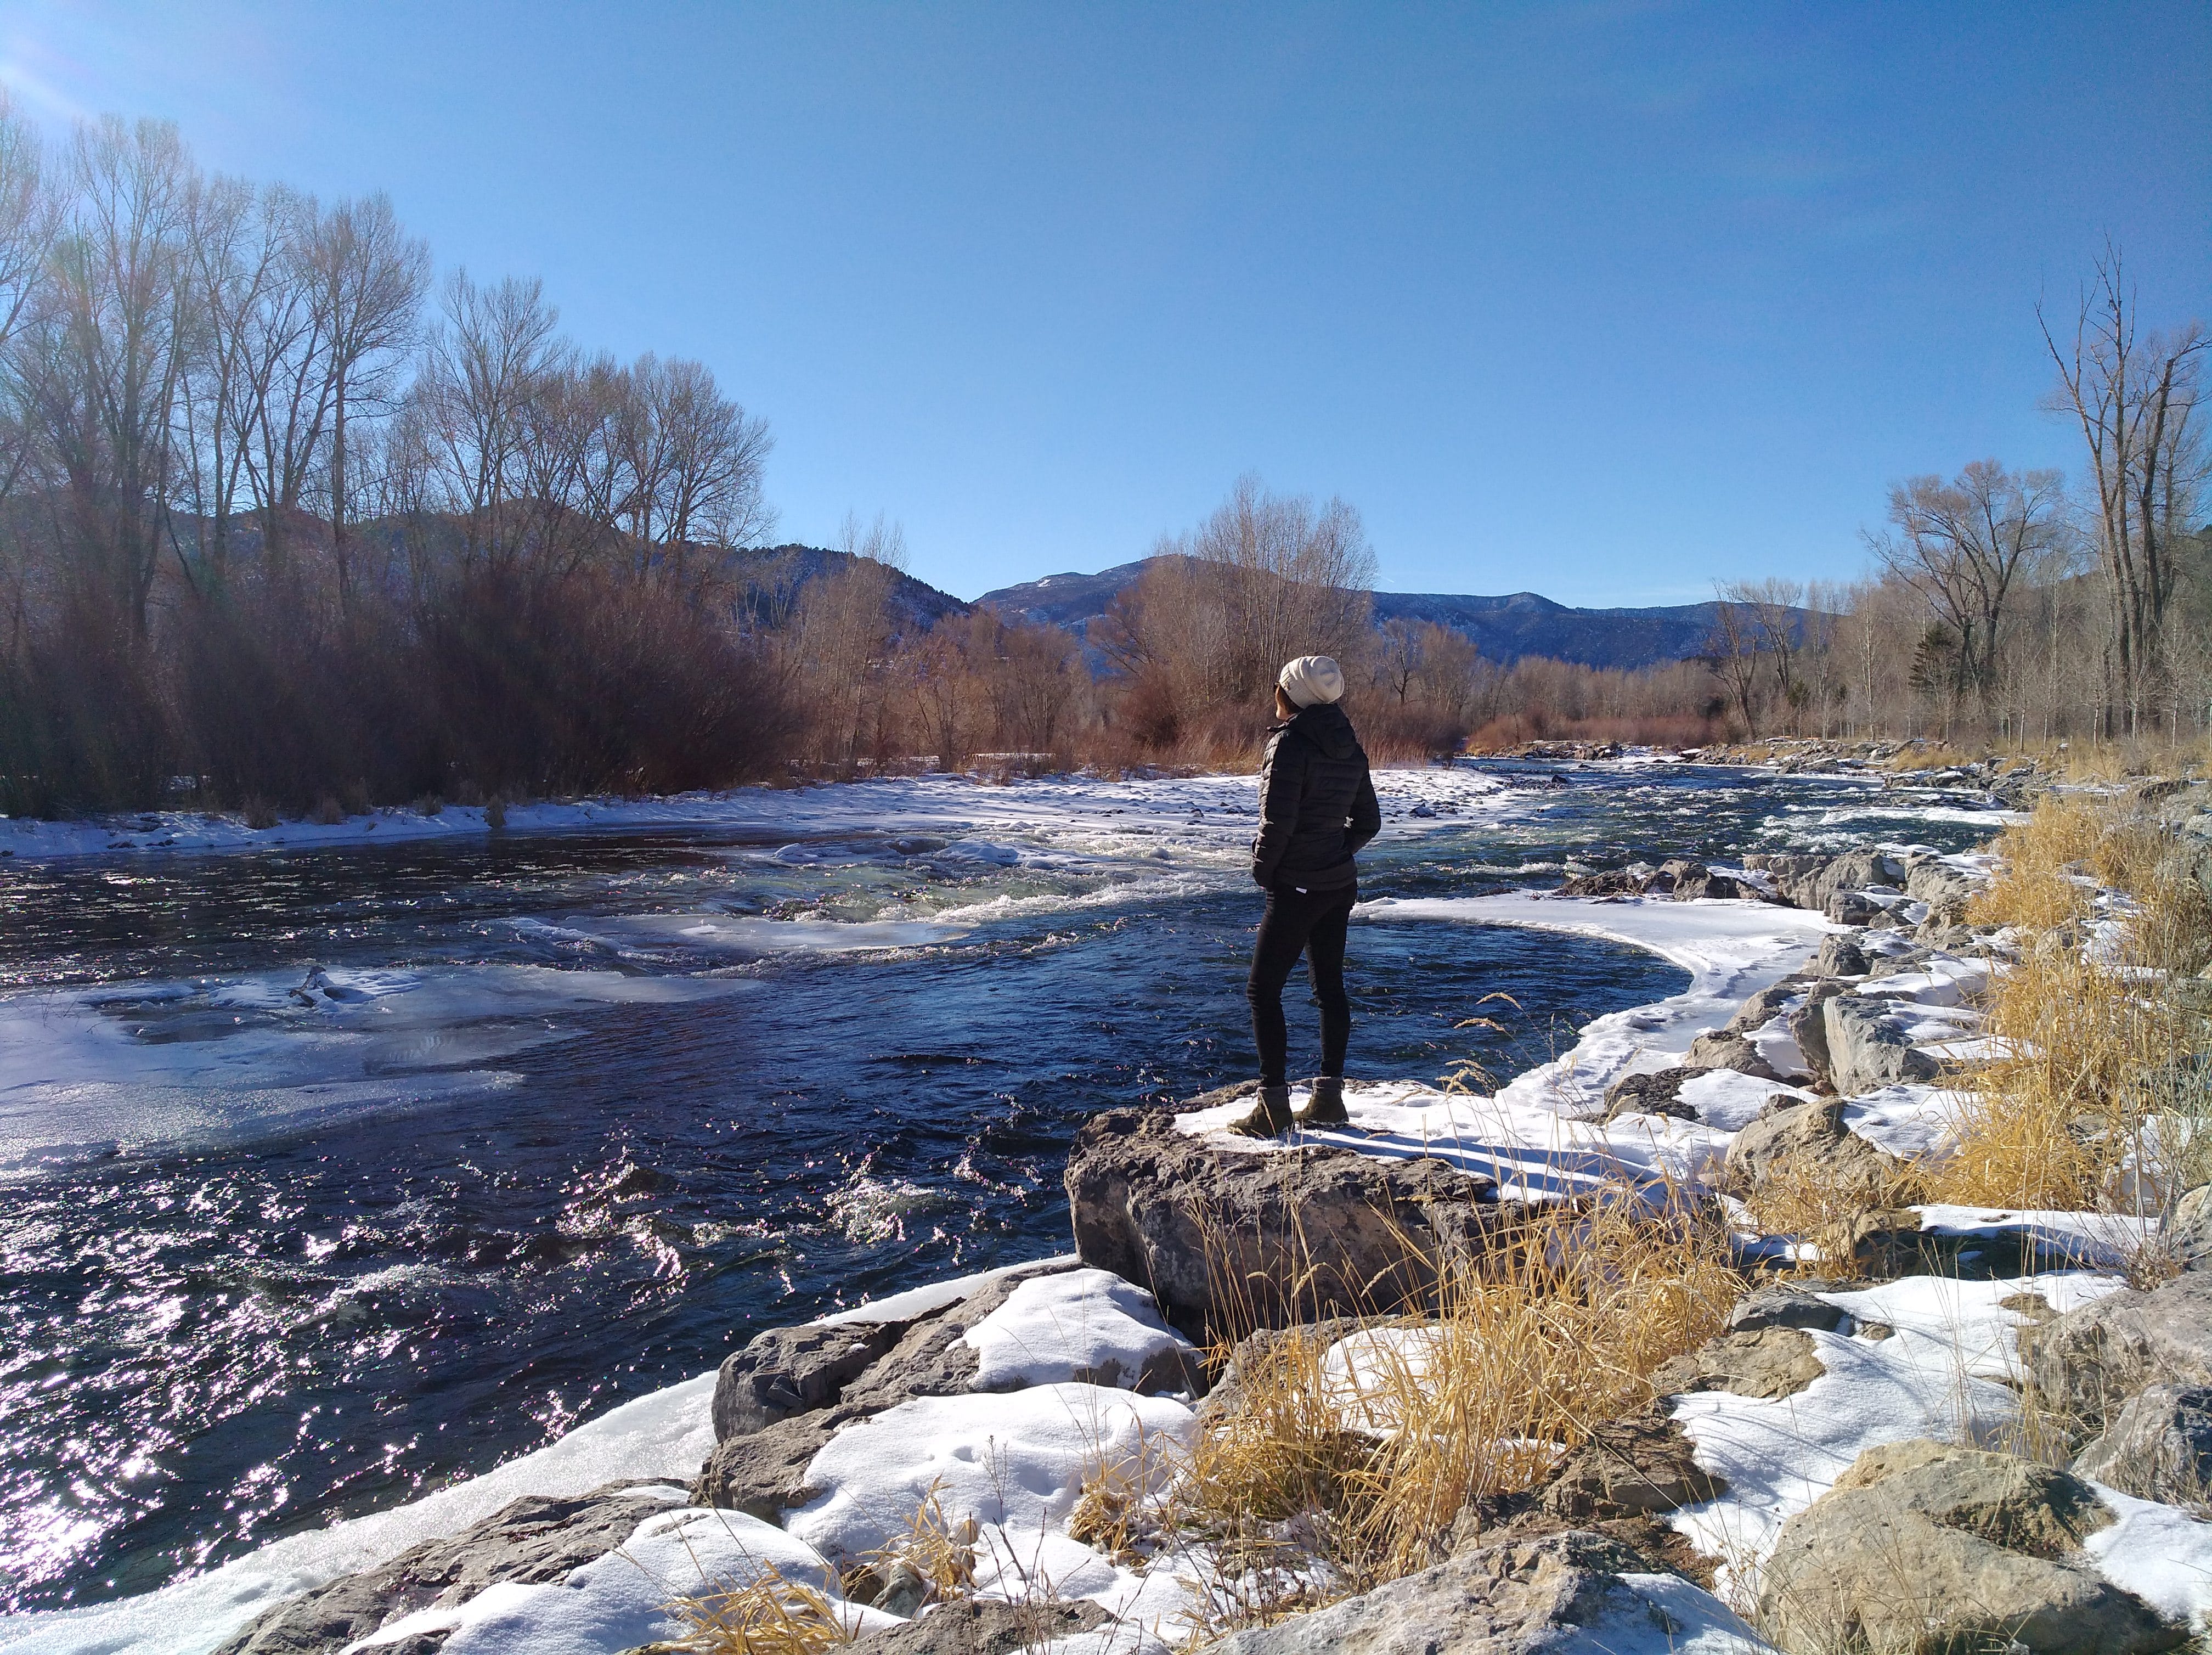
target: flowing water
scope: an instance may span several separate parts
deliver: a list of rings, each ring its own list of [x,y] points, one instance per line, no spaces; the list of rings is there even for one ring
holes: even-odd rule
[[[288,1531],[388,1505],[538,1445],[614,1403],[708,1368],[750,1332],[920,1281],[1063,1250],[1068,1219],[1059,1174],[1075,1128],[1099,1108],[1187,1096],[1249,1072],[1243,976],[1259,904],[1237,852],[1249,782],[1116,788],[1119,836],[870,820],[864,786],[833,834],[731,828],[222,856],[125,858],[0,869],[0,1607],[40,1608],[134,1593]],[[1436,780],[1362,860],[1366,895],[1463,895],[1557,884],[1563,869],[1869,837],[1958,847],[1987,836],[1974,812],[1846,783],[1659,766],[1574,771],[1498,764]],[[1597,940],[1448,924],[1360,922],[1352,933],[1355,1074],[1442,1076],[1472,1061],[1501,1079],[1557,1050],[1589,1017],[1674,993],[1684,975],[1647,954]],[[1293,1041],[1312,1050],[1312,1019],[1293,983]]]

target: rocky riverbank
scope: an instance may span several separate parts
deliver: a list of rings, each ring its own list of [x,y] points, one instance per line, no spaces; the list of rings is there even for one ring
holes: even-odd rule
[[[1536,740],[1469,756],[1560,765],[1619,762],[1638,751],[1662,762],[1750,767],[1786,775],[1858,776],[1891,788],[1956,792],[1969,804],[2006,808],[2022,808],[2046,792],[2058,778],[2047,755],[2021,753],[1965,753],[1926,738],[1881,739],[1779,737],[1658,752],[1626,747],[1619,742]]]
[[[1108,1111],[1085,1128],[1068,1163],[1076,1253],[760,1335],[724,1362],[711,1395],[714,1448],[691,1483],[619,1482],[569,1500],[520,1500],[472,1528],[268,1608],[224,1654],[786,1649],[1144,1651],[1198,1636],[1239,1651],[1948,1647],[2012,1641],[2034,1651],[2164,1651],[2203,1631],[2212,1592],[2212,1195],[2185,1196],[2164,1226],[2114,1214],[1972,1208],[1916,1199],[1921,1168],[1939,1153],[1961,1075],[1990,1051],[1981,1006],[1993,980],[2036,948],[2095,946],[2130,920],[2128,899],[2107,891],[2082,934],[2037,935],[1972,918],[1996,860],[1867,847],[1838,856],[1747,855],[1735,866],[1670,863],[1589,876],[1547,898],[1470,899],[1466,917],[1630,937],[1691,963],[1696,981],[1674,1002],[1592,1024],[1576,1049],[1489,1097],[1401,1082],[1351,1088],[1352,1128],[1258,1146],[1221,1135],[1239,1088],[1170,1111]],[[1310,1347],[1348,1465],[1367,1464],[1395,1429],[1370,1379],[1384,1355],[1413,1383],[1458,1310],[1450,1284],[1613,1213],[1723,1258],[1737,1295],[1714,1329],[1625,1390],[1649,1401],[1529,1450],[1539,1473],[1437,1516],[1425,1565],[1346,1596],[1324,1504],[1269,1512],[1236,1537],[1197,1524],[1176,1492],[1196,1463],[1273,1406],[1286,1340]],[[2175,847],[2212,846],[2212,801],[2200,787],[2138,801]]]

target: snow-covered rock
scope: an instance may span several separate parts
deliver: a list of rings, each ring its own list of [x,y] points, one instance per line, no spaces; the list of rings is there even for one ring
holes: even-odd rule
[[[971,1389],[992,1392],[1075,1380],[1142,1390],[1186,1388],[1199,1373],[1198,1353],[1188,1342],[1164,1324],[1152,1293],[1107,1271],[1086,1269],[1022,1281],[1002,1304],[962,1336],[978,1359]]]
[[[1420,1573],[1313,1612],[1238,1632],[1216,1646],[1226,1655],[1753,1655],[1770,1647],[1718,1599],[1677,1575],[1653,1573],[1638,1555],[1593,1532],[1571,1531],[1536,1540],[1477,1548]]]

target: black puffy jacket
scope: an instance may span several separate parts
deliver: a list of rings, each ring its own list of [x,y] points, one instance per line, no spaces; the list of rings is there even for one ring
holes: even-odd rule
[[[1365,755],[1344,711],[1334,703],[1322,703],[1303,709],[1272,733],[1261,770],[1261,825],[1254,844],[1253,877],[1261,886],[1329,890],[1355,884],[1354,854],[1376,836],[1382,822]]]

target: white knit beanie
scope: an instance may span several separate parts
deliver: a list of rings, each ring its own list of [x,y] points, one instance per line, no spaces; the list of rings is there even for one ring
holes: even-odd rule
[[[1283,666],[1277,683],[1293,704],[1301,709],[1339,701],[1346,688],[1343,672],[1335,660],[1322,654],[1297,658]]]

